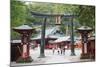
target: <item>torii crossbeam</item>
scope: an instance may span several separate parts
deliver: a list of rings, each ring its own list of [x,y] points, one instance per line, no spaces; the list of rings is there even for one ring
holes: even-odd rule
[[[39,17],[48,17],[46,18],[51,17],[55,17],[59,16],[69,18],[74,18],[78,17],[78,15],[68,14],[46,14],[33,12],[31,10],[31,14]]]

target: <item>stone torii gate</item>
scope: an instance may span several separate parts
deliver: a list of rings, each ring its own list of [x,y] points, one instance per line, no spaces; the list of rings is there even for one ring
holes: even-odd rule
[[[74,46],[74,41],[73,28],[73,19],[77,17],[77,15],[72,15],[58,14],[45,14],[33,12],[30,13],[34,16],[36,16],[42,18],[44,18],[42,25],[42,29],[41,38],[40,51],[40,56],[41,58],[45,57],[44,51],[45,39],[45,30],[47,18],[52,17],[56,17],[56,22],[58,22],[54,24],[58,25],[62,24],[59,22],[61,22],[61,18],[65,17],[66,18],[70,18],[71,20],[70,19],[71,25],[71,56],[74,56],[75,55]]]

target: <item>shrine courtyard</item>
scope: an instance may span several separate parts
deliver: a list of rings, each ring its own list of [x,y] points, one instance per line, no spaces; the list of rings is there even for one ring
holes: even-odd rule
[[[67,50],[65,50],[65,55],[58,54],[56,49],[54,55],[51,49],[45,49],[45,57],[43,58],[39,58],[39,54],[40,52],[38,48],[34,48],[36,49],[30,49],[30,56],[32,57],[33,61],[30,63],[21,63],[11,62],[11,66],[22,66],[27,65],[25,66],[32,65],[38,65],[51,64],[57,64],[62,63],[66,64],[67,63],[71,63],[84,62],[95,61],[92,59],[80,59],[80,57],[81,49],[77,49],[76,47],[75,52],[76,55],[74,56],[70,56],[70,52],[71,53],[69,49]]]

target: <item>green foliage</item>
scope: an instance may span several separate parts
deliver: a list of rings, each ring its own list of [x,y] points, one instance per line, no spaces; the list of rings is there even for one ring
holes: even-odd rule
[[[18,26],[25,23],[26,11],[26,9],[24,3],[20,1],[17,1],[13,0],[15,1],[11,0],[11,26],[13,27]]]
[[[24,24],[26,20],[25,21],[26,17],[25,19],[26,15],[26,11],[24,3],[20,1],[12,0],[11,1],[11,28],[12,30],[12,27],[14,27]],[[20,38],[19,34],[11,30],[11,37],[13,37],[10,39],[19,39]]]
[[[78,22],[82,25],[91,26],[89,27],[95,28],[95,7],[93,6],[77,5],[63,4],[59,4],[43,3],[27,2],[18,1],[14,0],[11,0],[11,27],[15,27],[23,24],[27,24],[30,25],[32,23],[39,22],[43,22],[43,18],[36,17],[32,17],[31,13],[29,12],[32,11],[39,13],[56,14],[74,14],[79,15],[78,17],[74,19],[74,22]],[[18,35],[19,37],[18,33],[14,32],[11,30],[12,31],[11,33],[11,37],[12,35],[13,39],[19,38]],[[71,29],[70,28],[70,26],[66,25],[62,25],[61,28],[64,33],[65,33],[66,26],[68,26],[69,28],[67,29]],[[53,23],[55,23],[55,19],[54,17],[52,18],[48,18],[48,22]],[[66,22],[70,22],[70,19],[68,18],[63,18],[62,21],[63,22],[68,23]],[[78,26],[75,26],[77,27],[74,27],[75,30]],[[29,4],[26,4],[27,3]]]
[[[60,28],[65,35],[66,33],[66,26],[62,24]]]
[[[78,18],[81,25],[84,25],[89,26],[93,28],[95,28],[95,7],[93,6],[84,6],[80,5],[78,9],[79,10],[78,15],[79,13],[79,18]]]
[[[74,10],[79,7],[75,5],[63,4],[58,4],[44,3],[32,3],[34,2],[30,3],[31,4],[27,5],[31,12],[32,11],[42,13],[55,14],[73,14]]]

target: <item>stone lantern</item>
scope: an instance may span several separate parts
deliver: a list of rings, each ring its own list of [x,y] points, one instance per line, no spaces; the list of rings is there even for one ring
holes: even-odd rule
[[[83,26],[77,29],[77,31],[81,34],[82,44],[82,48],[81,59],[89,59],[89,55],[87,51],[88,49],[87,45],[88,47],[88,37],[90,32],[92,32],[92,28],[91,28],[87,26]]]
[[[32,60],[29,53],[29,49],[30,41],[30,37],[32,33],[34,30],[33,28],[27,25],[22,25],[18,27],[14,27],[13,30],[17,32],[21,35],[21,42],[22,48],[21,57],[18,58],[16,62],[32,62]]]

